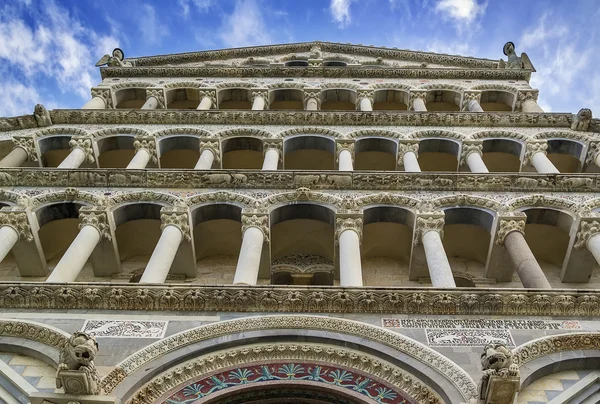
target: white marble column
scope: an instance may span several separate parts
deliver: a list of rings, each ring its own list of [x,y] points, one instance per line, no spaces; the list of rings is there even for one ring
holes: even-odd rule
[[[548,173],[552,174],[555,173],[557,174],[561,172],[557,169],[554,165],[546,156],[547,144],[546,140],[541,142],[531,142],[527,143],[527,150],[526,155],[538,173]]]
[[[490,173],[486,166],[482,158],[483,150],[483,145],[482,141],[464,141],[462,145],[461,154],[461,164],[466,163],[472,173]]]
[[[2,226],[0,229],[0,262],[2,262],[6,256],[11,251],[12,247],[16,244],[19,239],[19,234],[13,227],[9,226]]]
[[[522,107],[522,112],[527,113],[544,113],[544,111],[537,103],[534,99],[528,99],[524,101],[523,100],[521,105]]]
[[[212,97],[204,96],[201,100],[197,108],[195,109],[200,110],[209,110],[212,108],[213,102],[211,98]]]
[[[315,111],[319,109],[318,104],[319,104],[317,99],[313,97],[309,97],[306,103],[306,110],[311,111]]]
[[[82,149],[77,147],[73,149],[67,157],[59,164],[57,168],[64,169],[71,169],[78,168],[84,161],[86,157],[85,153]]]
[[[418,141],[401,141],[398,145],[398,150],[399,158],[398,165],[404,168],[404,172],[421,172],[420,166],[418,162],[418,154],[419,146]]]
[[[476,99],[472,99],[466,101],[468,111],[473,112],[484,112],[478,100]]]
[[[338,157],[339,159],[339,171],[353,171],[353,166],[352,155],[349,149],[342,149],[339,153]]]
[[[469,168],[471,172],[476,173],[490,173],[482,158],[480,154],[474,152],[467,155],[466,161]]]
[[[176,225],[166,225],[163,229],[159,240],[145,269],[139,283],[164,283],[167,277],[176,254],[183,239],[183,233]]]
[[[28,154],[24,148],[17,146],[7,155],[0,161],[0,167],[20,167],[26,160],[27,162]]]
[[[130,162],[125,169],[144,169],[147,165],[151,158],[150,153],[145,149],[139,148],[136,153]]]
[[[412,103],[412,110],[419,112],[427,111],[426,104],[427,91],[416,91],[410,93],[410,101],[408,101]]]
[[[598,152],[594,158],[594,161],[597,166],[600,167],[600,152]],[[1,165],[1,161],[0,163]]]
[[[235,272],[233,284],[257,285],[257,284],[263,245],[268,234],[268,215],[242,216],[242,229],[243,235],[241,248]]]
[[[201,154],[194,168],[196,170],[207,170],[211,169],[215,158],[215,156],[212,150],[208,149],[204,149],[201,153]]]
[[[373,111],[373,107],[372,104],[371,99],[367,97],[364,97],[360,99],[360,105],[359,103],[360,111],[361,111],[370,112],[368,111]]]
[[[452,288],[456,287],[452,271],[445,251],[443,245],[441,236],[445,222],[444,215],[437,215],[433,216],[422,216],[417,218],[417,231],[420,232],[432,285],[433,287],[444,288]]]
[[[95,96],[97,97],[94,97],[85,104],[83,105],[81,109],[106,109],[107,107],[105,100],[101,97]]]
[[[340,258],[340,286],[345,287],[359,287],[363,286],[361,257],[360,246],[360,239],[362,235],[362,218],[338,218],[336,221],[336,233],[339,245]]]
[[[279,149],[275,148],[268,148],[265,154],[263,163],[262,170],[276,170],[278,169],[279,157]]]
[[[525,288],[543,288],[550,289],[551,287],[544,273],[528,245],[523,234],[519,231],[512,231],[507,234],[504,239],[504,245],[514,265],[522,283]]]
[[[88,260],[97,245],[101,239],[101,233],[97,228],[91,225],[84,225],[81,229],[78,234],[56,266],[51,273],[45,282],[74,282]]]
[[[158,107],[159,103],[157,98],[153,96],[149,96],[146,101],[141,108],[142,109],[155,109]]]
[[[252,110],[264,110],[266,105],[266,100],[268,96],[268,91],[266,90],[255,90],[253,91],[252,92]]]

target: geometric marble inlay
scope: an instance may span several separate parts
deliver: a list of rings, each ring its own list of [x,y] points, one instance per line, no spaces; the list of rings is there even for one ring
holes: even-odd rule
[[[520,320],[476,319],[406,319],[382,318],[382,326],[385,328],[411,328],[415,329],[426,328],[441,328],[448,329],[452,328],[459,329],[503,329],[526,330],[530,329],[541,330],[578,330],[582,329],[581,324],[575,320],[556,321],[540,320]]]
[[[162,321],[110,320],[86,320],[84,325],[82,331],[87,333],[96,337],[131,338],[163,338],[167,327],[168,321]]]
[[[441,329],[425,329],[429,346],[434,347],[484,346],[489,343],[500,343],[504,344],[508,347],[515,347],[511,334],[508,330],[487,330],[483,329],[479,330],[442,329]]]

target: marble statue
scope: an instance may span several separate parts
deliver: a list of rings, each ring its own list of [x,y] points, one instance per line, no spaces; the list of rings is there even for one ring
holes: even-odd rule
[[[508,57],[508,61],[506,64],[506,68],[511,69],[520,69],[524,67],[522,59],[516,55],[514,43],[509,41],[504,45],[503,50],[504,54]]]
[[[64,388],[65,394],[93,395],[100,394],[101,390],[100,385],[100,378],[94,363],[94,359],[98,352],[98,344],[95,338],[83,332],[75,332],[69,339],[62,348],[60,352],[60,362],[57,370],[56,383],[57,388]]]
[[[115,48],[112,52],[112,56],[106,54],[96,63],[96,67],[107,65],[111,67],[132,67],[132,63],[124,60],[124,52],[119,48]]]
[[[52,125],[50,114],[46,108],[41,104],[36,104],[35,108],[34,109],[34,117],[38,126],[41,127],[46,127]]]
[[[513,363],[513,352],[502,343],[494,342],[486,345],[481,356],[481,360],[483,375],[479,387],[479,398],[483,404],[509,404],[513,403],[516,392],[517,393],[520,383],[520,374],[518,366]]]
[[[587,108],[582,108],[577,114],[573,114],[573,117],[571,125],[571,130],[582,131],[588,131],[590,123],[592,119],[592,111]]]

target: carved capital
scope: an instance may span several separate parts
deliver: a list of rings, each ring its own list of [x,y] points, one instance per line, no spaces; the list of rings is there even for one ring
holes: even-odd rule
[[[523,102],[528,101],[533,101],[537,102],[538,98],[539,92],[538,90],[529,89],[527,90],[521,90],[518,92],[517,99],[515,105],[517,110],[521,110]]]
[[[424,103],[425,102],[427,98],[427,91],[425,90],[413,90],[409,92],[409,102],[408,109],[410,110],[414,110],[414,100],[417,99],[422,99]]]
[[[241,219],[242,225],[242,233],[244,233],[247,229],[251,227],[255,227],[259,229],[263,233],[264,237],[264,242],[269,242],[270,236],[269,222],[269,218],[267,214],[243,214]]]
[[[191,241],[191,227],[189,223],[189,218],[188,209],[184,207],[163,207],[160,212],[161,212],[161,231],[167,226],[174,226],[178,228],[182,233],[185,241]]]
[[[83,136],[74,136],[70,139],[69,144],[72,150],[78,148],[84,151],[85,155],[85,158],[88,163],[92,163],[95,162],[95,158],[93,149],[92,145],[93,141],[91,137]]]
[[[546,156],[548,145],[546,140],[539,140],[537,141],[528,141],[526,145],[525,162],[532,165],[531,158],[537,153],[542,153]]]
[[[465,140],[462,144],[460,160],[460,164],[462,165],[466,164],[466,160],[469,155],[473,153],[479,154],[481,157],[483,154],[483,140]]]
[[[151,97],[155,97],[157,100],[157,107],[161,109],[165,109],[165,101],[164,90],[161,88],[147,88],[146,91],[146,100],[150,98]]]
[[[596,160],[598,156],[600,153],[600,141],[595,141],[593,140],[589,142],[589,144],[585,161],[586,164],[592,164],[596,165]]]
[[[318,107],[320,110],[321,104],[321,100],[320,96],[321,92],[321,89],[317,88],[305,88],[304,91],[304,104],[305,110],[308,100],[313,99],[317,102]]]
[[[102,98],[106,104],[106,108],[112,109],[114,106],[112,98],[111,89],[106,87],[95,87],[91,89],[91,94],[92,98],[97,97]]]
[[[442,239],[444,235],[443,229],[445,224],[445,214],[442,212],[429,212],[425,214],[418,214],[416,222],[416,243],[422,243],[422,238],[424,234],[430,231],[436,231]]]
[[[361,242],[362,242],[363,222],[362,215],[357,213],[349,214],[338,214],[336,219],[335,236],[336,244],[340,243],[339,242],[339,238],[342,232],[349,230],[355,231],[358,235]]]
[[[14,147],[19,147],[26,151],[27,155],[27,159],[30,161],[39,161],[38,152],[36,146],[36,139],[35,135],[16,135],[12,137]]]
[[[215,139],[205,138],[201,138],[199,141],[199,151],[201,155],[204,150],[208,150],[213,153],[215,162],[219,163],[221,159],[220,152],[220,148],[219,141]]]
[[[265,104],[264,109],[268,109],[269,107],[268,89],[251,89],[251,101],[254,102],[256,98],[260,97],[263,98]]]
[[[217,96],[216,89],[210,89],[203,88],[199,89],[199,98],[200,102],[203,98],[207,97],[210,98],[212,103],[211,108],[214,108],[217,104]]]
[[[354,162],[355,148],[355,140],[347,139],[338,139],[336,142],[336,162],[339,162],[339,156],[341,152],[345,150],[350,152],[350,153],[352,157],[352,161]]]
[[[33,234],[29,223],[29,219],[26,211],[20,208],[14,207],[3,207],[0,211],[0,227],[7,226],[13,228],[18,234],[20,242],[29,242],[33,241]]]
[[[403,168],[404,164],[403,158],[406,153],[410,152],[414,153],[416,157],[418,157],[419,149],[419,141],[415,139],[403,139],[399,141],[398,148],[398,166]]]
[[[263,140],[263,156],[269,149],[273,149],[277,150],[279,157],[279,162],[283,162],[283,139],[265,139],[267,140]]]
[[[357,93],[357,104],[359,104],[361,100],[365,98],[370,100],[372,104],[374,101],[374,90],[358,90]]]
[[[600,217],[596,217],[582,218],[576,236],[576,241],[573,247],[577,249],[586,247],[587,242],[591,237],[595,235],[600,234]]]
[[[481,97],[481,91],[465,91],[463,95],[462,102],[462,110],[468,110],[468,105],[470,101],[477,101],[479,104]]]
[[[92,226],[96,228],[100,234],[102,239],[110,241],[112,240],[112,236],[109,222],[108,217],[106,210],[98,207],[81,207],[79,211],[79,217],[80,221],[79,225],[79,229],[81,229],[85,226]]]
[[[156,141],[155,137],[151,136],[135,136],[134,147],[136,152],[142,149],[146,150],[149,154],[152,162],[156,164],[158,160],[157,158]]]
[[[526,222],[526,215],[522,214],[515,214],[515,215],[499,217],[498,220],[496,236],[495,243],[497,245],[503,245],[505,239],[508,234],[514,231],[517,231],[524,234]]]

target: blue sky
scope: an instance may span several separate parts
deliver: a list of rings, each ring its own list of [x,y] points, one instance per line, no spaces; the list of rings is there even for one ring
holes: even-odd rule
[[[575,112],[587,106],[600,116],[600,53],[596,45],[600,31],[600,0],[283,0],[110,0],[88,1],[64,0],[2,0],[0,6],[0,117],[32,113],[34,104],[41,102],[49,108],[80,108],[90,97],[89,88],[100,82],[99,70],[93,65],[101,56],[119,45],[129,57],[232,47],[317,40],[393,47],[498,59],[503,56],[502,47],[507,40],[515,41],[517,53],[527,52],[537,70],[532,79],[532,86],[540,89],[540,103],[547,112]]]

